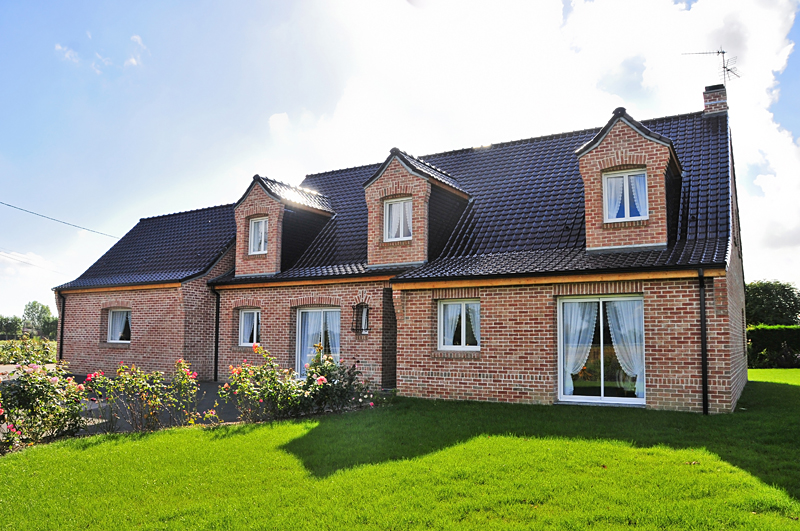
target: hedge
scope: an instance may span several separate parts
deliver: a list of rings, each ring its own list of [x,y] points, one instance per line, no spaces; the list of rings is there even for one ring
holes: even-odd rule
[[[752,368],[800,368],[800,325],[759,325],[747,327],[748,349],[748,365]]]

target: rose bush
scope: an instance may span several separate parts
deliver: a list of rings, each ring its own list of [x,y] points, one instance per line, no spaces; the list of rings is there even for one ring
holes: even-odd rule
[[[56,359],[56,342],[44,340],[38,337],[31,338],[26,335],[20,340],[16,340],[0,341],[0,364],[35,364],[39,365],[55,363]]]

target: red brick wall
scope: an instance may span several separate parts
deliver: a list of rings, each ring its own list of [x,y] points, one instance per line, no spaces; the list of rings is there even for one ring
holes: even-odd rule
[[[252,347],[238,347],[239,333],[239,308],[252,307],[261,308],[261,345],[274,356],[283,367],[295,368],[296,356],[297,312],[298,308],[320,306],[337,307],[341,310],[340,333],[341,361],[351,364],[356,361],[364,374],[375,386],[380,386],[382,373],[383,295],[383,282],[349,283],[328,285],[263,288],[231,289],[221,290],[219,365],[219,377],[221,381],[227,377],[229,365],[239,365],[243,359],[254,360]],[[351,331],[353,313],[352,306],[365,301],[369,306],[369,333],[362,335]]]
[[[246,198],[235,208],[236,232],[236,276],[247,275],[276,273],[280,271],[281,257],[282,224],[284,212],[284,205],[267,195],[261,186],[256,183]],[[250,219],[266,217],[268,221],[268,235],[267,254],[249,255],[249,241]]]
[[[670,151],[667,146],[647,139],[622,121],[618,121],[597,147],[582,156],[579,160],[579,167],[584,184],[587,249],[631,245],[654,245],[667,243],[667,211],[665,181],[665,174],[670,158]],[[649,219],[625,222],[605,223],[603,211],[603,173],[637,167],[646,167],[647,178]]]
[[[205,276],[186,282],[179,288],[170,288],[81,293],[66,293],[66,317],[59,321],[65,323],[63,347],[64,360],[69,362],[71,371],[79,375],[100,370],[112,375],[121,361],[139,366],[148,371],[157,370],[170,374],[177,359],[182,357],[191,363],[201,379],[211,379],[214,347],[214,323],[215,297],[206,284],[208,279],[221,275],[233,266],[233,251],[229,250]],[[129,308],[131,312],[131,340],[129,344],[107,343],[108,308]]]
[[[703,94],[704,100],[704,111],[706,114],[725,111],[728,111],[726,88],[718,89],[710,91],[706,90]]]
[[[552,403],[557,400],[557,302],[559,294],[609,294],[640,293],[644,296],[646,357],[646,404],[648,408],[696,411],[702,411],[699,323],[698,279],[573,284],[479,288],[451,293],[441,290],[394,291],[394,297],[398,326],[397,368],[398,390],[401,395],[443,399],[500,401],[534,403]],[[727,317],[713,307],[717,288],[726,290],[724,280],[708,283],[707,315],[708,323],[710,410],[714,412],[730,411],[732,398],[731,355]],[[479,297],[481,302],[481,352],[437,352],[437,297]]]
[[[428,240],[428,207],[431,190],[429,182],[408,172],[399,161],[395,158],[386,169],[383,174],[365,189],[365,195],[368,211],[368,265],[420,262],[427,260]],[[408,241],[384,242],[384,200],[411,196],[412,200],[412,239]]]
[[[731,248],[727,273],[727,301],[730,326],[730,344],[732,365],[731,370],[733,407],[740,396],[748,378],[747,371],[746,336],[745,307],[745,282],[743,268],[741,240],[735,180],[732,180],[731,185],[733,191],[731,217],[733,221],[732,228]]]

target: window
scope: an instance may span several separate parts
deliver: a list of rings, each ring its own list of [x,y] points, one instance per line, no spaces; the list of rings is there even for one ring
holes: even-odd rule
[[[268,220],[264,218],[250,220],[250,230],[249,234],[250,238],[249,254],[263,254],[267,252],[267,236]]]
[[[368,334],[369,328],[369,306],[365,303],[360,303],[352,307],[354,311],[353,316],[353,321],[351,330],[357,334]]]
[[[454,300],[452,301],[440,301],[438,314],[439,330],[438,334],[439,338],[438,345],[438,350],[480,350],[480,302],[476,300]]]
[[[615,222],[648,219],[647,181],[645,172],[640,171],[633,173],[617,173],[604,175],[604,222]]]
[[[302,309],[298,310],[297,371],[300,376],[305,376],[305,365],[313,360],[316,354],[316,344],[322,344],[322,353],[331,355],[338,363],[340,350],[340,309]]]
[[[645,403],[645,356],[643,299],[639,297],[610,297],[604,298],[559,299],[559,399],[565,401],[620,403]]]
[[[411,240],[412,236],[412,201],[409,197],[402,199],[385,201],[384,219],[385,223],[384,232],[384,241],[396,241]]]
[[[110,309],[108,315],[108,337],[107,341],[113,343],[129,343],[131,336],[131,327],[130,323],[131,311],[126,309]]]
[[[240,322],[239,345],[242,346],[251,346],[255,343],[260,343],[260,310],[240,310]]]

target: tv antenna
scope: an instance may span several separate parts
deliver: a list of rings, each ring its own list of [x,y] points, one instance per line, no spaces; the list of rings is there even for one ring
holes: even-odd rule
[[[722,61],[721,70],[721,74],[723,85],[725,85],[732,79],[731,76],[735,76],[737,79],[741,77],[735,65],[737,57],[733,57],[727,60],[725,56],[727,52],[720,47],[720,49],[716,51],[685,53],[681,55],[716,55],[721,57]]]

